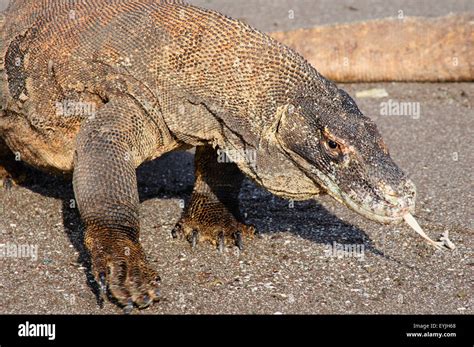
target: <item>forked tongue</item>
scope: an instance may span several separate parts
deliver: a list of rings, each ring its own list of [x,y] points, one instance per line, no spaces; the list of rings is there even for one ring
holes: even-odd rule
[[[455,245],[449,240],[449,235],[447,230],[443,235],[438,242],[434,241],[426,235],[426,234],[419,225],[413,216],[409,212],[403,216],[403,217],[407,224],[417,233],[422,237],[430,244],[436,248],[441,250],[446,248],[451,250],[455,249]]]

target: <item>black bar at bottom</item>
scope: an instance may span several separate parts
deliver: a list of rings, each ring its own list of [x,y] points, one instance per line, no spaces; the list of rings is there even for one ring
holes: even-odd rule
[[[68,346],[74,344],[81,344],[93,346],[103,343],[107,346],[119,342],[121,346],[127,342],[139,347],[141,342],[151,341],[155,345],[178,343],[188,340],[194,344],[200,341],[222,345],[232,341],[239,344],[255,343],[257,338],[262,339],[268,344],[274,341],[282,343],[290,339],[292,346],[311,343],[317,345],[338,345],[351,343],[355,345],[394,346],[474,346],[474,324],[473,316],[467,315],[388,315],[288,316],[151,316],[147,315],[117,316],[58,316],[38,315],[34,316],[14,315],[0,316],[0,347],[31,345],[38,346]]]

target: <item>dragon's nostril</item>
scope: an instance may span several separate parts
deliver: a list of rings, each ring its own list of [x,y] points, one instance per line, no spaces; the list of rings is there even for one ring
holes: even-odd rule
[[[416,194],[416,187],[414,183],[410,180],[406,180],[402,186],[402,191],[403,191],[407,194],[414,197]]]
[[[394,197],[398,196],[398,195],[395,191],[391,190],[389,190],[385,193],[388,195]]]
[[[399,197],[399,195],[391,186],[384,183],[379,183],[379,187],[385,196],[395,197]]]

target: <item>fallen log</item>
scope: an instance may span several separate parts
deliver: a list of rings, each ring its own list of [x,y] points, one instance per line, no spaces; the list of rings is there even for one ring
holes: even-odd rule
[[[331,25],[285,32],[276,32],[269,34],[274,38],[297,50],[323,75],[335,81],[348,82],[409,81],[429,82],[472,81],[474,77],[474,13],[463,13],[434,18],[417,17],[389,18],[344,24]]]

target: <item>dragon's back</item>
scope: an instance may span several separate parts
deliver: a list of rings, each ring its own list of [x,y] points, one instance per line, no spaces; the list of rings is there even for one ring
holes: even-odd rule
[[[38,166],[60,167],[62,171],[71,169],[75,137],[84,119],[110,99],[111,95],[124,94],[132,96],[148,113],[157,115],[154,123],[175,124],[175,128],[192,127],[192,119],[179,112],[184,103],[201,104],[230,126],[250,143],[256,143],[263,127],[274,117],[277,105],[284,104],[300,86],[322,85],[330,86],[301,56],[262,33],[241,22],[215,12],[174,1],[136,0],[42,0],[38,1],[16,0],[9,6],[5,17],[2,54],[5,58],[4,82],[7,116],[0,117],[0,136],[6,137],[11,148],[22,149],[29,146],[34,153],[40,148],[49,153],[34,154],[29,161]],[[73,105],[73,111],[69,113],[67,105]],[[79,112],[74,112],[74,105],[79,105]],[[333,88],[321,88],[322,93]],[[81,105],[91,105],[86,111]]]

